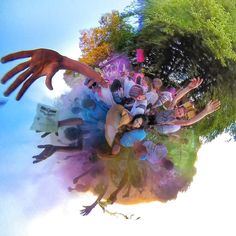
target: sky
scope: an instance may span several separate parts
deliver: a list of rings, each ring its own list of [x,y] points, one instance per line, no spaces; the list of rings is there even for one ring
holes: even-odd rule
[[[198,154],[198,160],[196,164],[197,172],[190,187],[187,192],[179,194],[177,199],[164,204],[156,202],[152,203],[127,206],[115,204],[110,209],[141,217],[140,220],[126,220],[121,217],[110,216],[102,213],[101,209],[97,208],[87,217],[81,216],[79,210],[95,198],[89,194],[78,194],[74,195],[65,190],[65,181],[55,174],[55,167],[51,159],[33,166],[31,157],[39,152],[35,145],[43,141],[30,129],[36,109],[36,104],[43,101],[44,104],[53,104],[53,99],[66,89],[62,79],[62,71],[53,78],[54,92],[48,91],[45,86],[43,77],[37,81],[27,92],[20,102],[15,101],[16,92],[7,98],[7,103],[0,107],[0,123],[2,127],[0,134],[0,236],[39,236],[90,235],[98,234],[109,235],[125,235],[130,232],[140,236],[148,233],[166,235],[236,235],[235,220],[236,205],[235,201],[236,197],[235,184],[236,175],[235,142],[225,142],[230,138],[225,134],[210,143],[202,146]],[[79,31],[85,29],[96,26],[101,15],[114,9],[121,10],[132,1],[126,0],[90,0],[86,1],[78,0],[34,0],[0,0],[0,42],[0,57],[12,52],[43,47],[53,49],[64,55],[74,59],[79,58]],[[0,76],[2,76],[19,61],[0,65]],[[8,85],[0,85],[0,99],[4,98],[2,94]]]

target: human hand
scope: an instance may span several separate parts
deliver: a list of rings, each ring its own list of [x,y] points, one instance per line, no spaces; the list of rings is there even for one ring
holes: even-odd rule
[[[32,83],[42,76],[46,76],[46,81],[45,81],[47,88],[51,90],[53,89],[52,84],[52,78],[55,74],[60,68],[63,58],[64,57],[55,51],[47,49],[34,49],[36,50],[22,51],[18,52],[7,55],[0,59],[2,63],[4,63],[18,59],[24,58],[31,57],[29,60],[18,65],[4,75],[1,81],[4,84],[14,76],[20,72],[19,76],[15,80],[8,88],[4,93],[5,96],[9,96],[13,91],[23,83],[21,88],[17,95],[16,100],[20,100],[26,90],[30,87]]]
[[[89,206],[82,206],[85,208],[81,210],[80,213],[81,215],[85,216],[89,214],[96,205],[93,204]]]
[[[190,89],[194,89],[200,86],[203,81],[203,79],[199,77],[195,78],[194,77],[188,85],[189,90]]]
[[[38,148],[44,148],[44,150],[38,155],[31,157],[34,158],[35,158],[35,161],[34,159],[33,164],[37,163],[46,159],[52,155],[57,151],[57,147],[53,145],[38,145]]]
[[[205,108],[205,112],[208,114],[210,114],[214,112],[219,109],[220,109],[221,104],[219,100],[212,100],[209,102],[208,103]]]

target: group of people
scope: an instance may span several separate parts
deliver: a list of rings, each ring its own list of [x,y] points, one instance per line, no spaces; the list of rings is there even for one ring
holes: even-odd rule
[[[158,153],[158,149],[156,144],[152,144],[152,149],[145,141],[146,133],[145,129],[153,129],[159,133],[168,135],[177,132],[182,126],[189,126],[201,120],[206,116],[220,108],[220,103],[218,100],[210,101],[202,111],[196,115],[192,105],[190,110],[182,104],[177,105],[185,95],[202,84],[203,79],[199,78],[195,78],[185,87],[175,92],[171,92],[163,89],[161,78],[155,78],[152,80],[141,73],[134,73],[123,71],[118,79],[111,81],[104,80],[102,74],[96,71],[84,64],[61,55],[53,50],[43,49],[37,49],[35,50],[18,52],[6,56],[1,59],[2,63],[20,58],[29,57],[33,57],[28,61],[20,64],[7,73],[2,79],[2,83],[6,83],[10,79],[16,74],[23,71],[6,91],[4,94],[7,96],[23,83],[23,85],[18,94],[16,99],[19,100],[31,84],[39,77],[46,75],[46,86],[52,90],[52,76],[60,69],[69,69],[81,73],[87,77],[84,83],[90,91],[94,94],[96,99],[99,100],[107,106],[108,111],[106,115],[105,134],[106,140],[111,148],[111,156],[119,153],[121,147],[143,147],[142,150],[146,149],[147,153],[146,157],[142,152],[134,150],[141,159],[146,159],[150,154],[148,150]],[[74,118],[58,122],[58,127],[65,125],[79,125],[82,123],[81,118]],[[36,162],[43,160],[50,154],[55,153],[51,149],[52,145],[48,145],[42,153],[36,157]],[[56,148],[57,151],[67,149],[66,147]],[[105,157],[100,155],[101,159]],[[49,147],[51,148],[48,153]]]
[[[5,74],[0,82],[5,83],[18,74],[18,76],[5,92],[6,97],[22,84],[16,99],[19,100],[34,81],[41,77],[46,76],[45,85],[52,91],[52,79],[55,73],[61,69],[70,70],[82,74],[86,77],[84,84],[79,93],[69,98],[71,104],[69,106],[62,102],[61,110],[65,109],[67,115],[57,121],[57,131],[63,130],[63,141],[67,140],[69,145],[56,145],[50,144],[37,146],[43,151],[34,157],[33,163],[41,162],[57,152],[76,152],[74,162],[67,156],[74,166],[78,166],[78,171],[73,181],[75,187],[68,190],[85,191],[95,186],[98,197],[94,203],[81,211],[82,215],[87,215],[105,197],[107,201],[113,203],[124,187],[128,185],[128,190],[122,197],[128,197],[132,186],[141,193],[147,183],[147,192],[153,191],[155,197],[164,201],[175,198],[178,192],[182,190],[187,186],[188,182],[178,170],[169,155],[166,145],[160,142],[154,142],[147,139],[147,134],[150,130],[155,132],[157,139],[162,135],[173,135],[183,127],[192,125],[220,108],[219,100],[210,101],[198,114],[191,101],[181,102],[184,96],[202,84],[203,78],[193,78],[187,86],[176,91],[164,89],[160,78],[150,79],[143,74],[123,71],[118,78],[110,81],[103,79],[103,75],[90,67],[80,62],[61,55],[53,50],[45,49],[36,49],[34,50],[17,52],[6,56],[1,59],[2,63],[22,58],[31,57],[28,61],[21,63]],[[110,188],[110,182],[117,187],[109,196]],[[50,132],[42,129],[36,131],[45,132],[42,137],[47,136]],[[120,164],[115,161],[120,159]],[[127,161],[125,166],[123,160]],[[101,146],[105,146],[104,150]]]
[[[143,160],[149,160],[152,162],[158,161],[163,158],[167,152],[163,146],[145,141],[146,133],[145,129],[154,129],[159,134],[163,134],[167,135],[175,133],[183,126],[189,126],[199,121],[211,113],[220,108],[220,101],[210,101],[202,111],[197,114],[192,102],[188,101],[179,105],[178,104],[184,96],[194,89],[200,86],[203,81],[201,78],[195,78],[184,88],[180,89],[174,93],[166,90],[162,88],[162,82],[160,78],[155,78],[152,80],[143,74],[139,74],[135,76],[130,76],[131,73],[122,73],[119,79],[112,81],[109,87],[105,89],[101,93],[101,88],[98,83],[91,79],[87,79],[85,83],[92,92],[98,94],[102,101],[106,102],[109,93],[112,102],[109,104],[110,108],[106,117],[106,124],[105,129],[106,139],[111,149],[111,155],[98,155],[102,158],[108,159],[119,153],[121,147],[133,147],[135,153],[137,157]]]

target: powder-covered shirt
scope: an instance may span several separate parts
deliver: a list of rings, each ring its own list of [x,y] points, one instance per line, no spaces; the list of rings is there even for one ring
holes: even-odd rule
[[[145,95],[147,99],[147,104],[152,104],[153,105],[157,102],[159,97],[156,91],[149,91],[151,92],[147,92]]]
[[[132,116],[134,116],[138,114],[144,114],[146,110],[147,106],[147,101],[146,99],[144,100],[138,100],[138,101],[136,100],[130,112]]]
[[[146,160],[150,162],[152,164],[156,164],[160,162],[160,160],[161,160],[167,156],[167,149],[165,145],[161,144],[156,144],[151,141],[147,141],[143,142],[143,144],[146,148],[147,152],[148,153],[141,158],[142,160]]]
[[[179,125],[169,125],[165,123],[167,123],[175,120],[176,119],[174,110],[166,110],[161,112],[160,112],[156,114],[155,121],[155,128],[159,133],[163,134],[167,134],[176,132],[182,127]]]

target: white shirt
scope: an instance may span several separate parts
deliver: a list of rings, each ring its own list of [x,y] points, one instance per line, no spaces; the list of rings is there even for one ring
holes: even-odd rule
[[[124,96],[128,98],[129,96],[130,98],[129,93],[129,92],[132,86],[136,84],[133,80],[128,78],[129,77],[126,77],[123,79],[124,83]]]
[[[135,103],[134,103],[132,108],[130,112],[132,116],[134,116],[138,114],[144,114],[146,110],[147,104],[147,100],[145,99],[146,100],[137,101],[136,99]]]
[[[110,88],[107,88],[101,87],[101,96],[99,96],[101,100],[109,106],[111,106],[117,103],[114,102],[114,100],[112,94],[110,90]]]
[[[149,91],[151,92],[147,92],[145,95],[147,99],[147,104],[151,104],[154,105],[157,101],[159,96],[158,95],[156,91]]]
[[[173,98],[171,93],[167,91],[162,91],[164,92],[160,92],[157,104],[157,106],[161,106],[166,102],[168,102],[166,101],[172,102]]]

